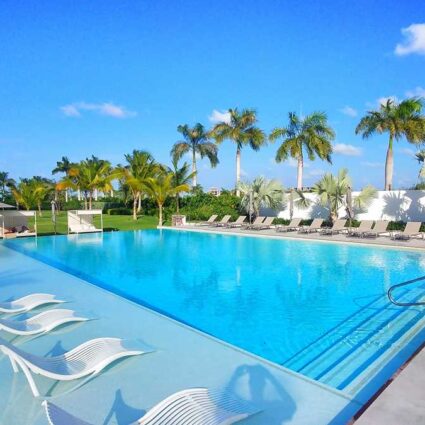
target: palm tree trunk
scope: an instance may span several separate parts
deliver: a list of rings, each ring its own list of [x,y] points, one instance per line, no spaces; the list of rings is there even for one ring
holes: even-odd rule
[[[179,195],[177,192],[176,197],[176,213],[179,214]]]
[[[133,220],[137,220],[137,203],[138,197],[135,195],[133,199]]]
[[[389,143],[386,157],[385,170],[385,190],[392,190],[393,170],[393,137],[394,136],[390,135]]]
[[[95,201],[98,201],[98,189],[95,189],[94,192],[94,197]]]
[[[301,154],[298,158],[297,171],[297,188],[298,190],[302,190],[303,184],[303,158]]]
[[[66,189],[65,192],[65,201],[67,204],[68,200],[68,189]]]
[[[42,216],[41,203],[42,202],[38,202],[37,204],[40,217]]]
[[[92,203],[93,197],[93,193],[91,190],[89,193],[89,210],[92,210]]]
[[[137,197],[138,199],[137,212],[140,213],[142,207],[141,206],[142,197],[141,199],[141,193],[138,193]]]
[[[236,154],[236,194],[239,198],[240,194],[239,186],[240,180],[241,160],[241,150],[238,146]]]
[[[163,212],[162,210],[163,206],[162,204],[158,204],[159,210],[159,227],[162,227],[163,221]]]
[[[196,153],[194,148],[192,151],[192,171],[193,175],[192,182],[192,188],[195,188],[197,185],[197,170],[196,157]]]
[[[77,197],[78,201],[81,201],[81,191],[79,187],[77,190]]]

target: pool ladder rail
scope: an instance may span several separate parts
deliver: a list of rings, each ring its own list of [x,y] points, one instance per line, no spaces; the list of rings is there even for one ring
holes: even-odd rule
[[[425,280],[425,276],[424,276],[410,280],[391,286],[387,292],[388,299],[395,305],[404,307],[417,306],[425,305],[425,301],[407,302],[401,302],[396,300],[393,296],[393,291],[398,288],[417,282]]]

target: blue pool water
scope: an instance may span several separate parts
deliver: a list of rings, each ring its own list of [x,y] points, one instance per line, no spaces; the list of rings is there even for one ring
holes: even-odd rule
[[[389,304],[385,291],[393,284],[425,274],[425,254],[418,251],[396,250],[350,245],[244,237],[180,231],[153,231],[123,232],[6,241],[6,245],[40,259],[186,323],[225,341],[343,391],[358,390],[375,373],[376,365],[388,363],[390,354],[404,347],[418,332],[424,318],[424,308],[402,308]],[[425,287],[418,285],[395,294],[400,300],[417,300],[425,295]]]

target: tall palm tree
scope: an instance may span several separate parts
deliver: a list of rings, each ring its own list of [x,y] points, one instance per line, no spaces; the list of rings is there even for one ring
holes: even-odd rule
[[[302,190],[303,184],[303,176],[304,158],[305,152],[311,161],[318,157],[331,163],[332,145],[332,141],[335,137],[334,130],[328,125],[326,113],[320,112],[315,112],[303,118],[298,117],[293,111],[289,115],[289,123],[286,127],[282,127],[273,129],[269,137],[272,142],[282,137],[283,141],[276,154],[276,162],[281,162],[286,160],[290,157],[297,160],[297,190]]]
[[[146,151],[134,150],[131,154],[126,154],[125,157],[127,164],[124,166],[118,166],[114,173],[114,177],[118,177],[130,190],[133,201],[133,219],[137,221],[137,214],[141,209],[141,200],[146,190],[144,183],[147,178],[154,177],[159,171],[160,166],[155,161],[152,155]]]
[[[193,178],[194,172],[190,172],[190,167],[188,163],[184,162],[182,166],[179,165],[177,158],[173,157],[172,160],[172,167],[168,168],[168,171],[172,174],[173,178],[173,186],[176,187],[183,185],[189,185],[190,180]],[[176,203],[176,209],[177,215],[179,212],[179,201],[180,197],[179,193],[175,193]]]
[[[71,167],[68,173],[56,186],[56,190],[63,190],[68,188],[75,189],[79,189],[84,192],[85,209],[92,209],[92,201],[96,190],[109,191],[112,189],[112,181],[115,177],[110,164],[109,161],[99,159],[93,156]]]
[[[196,187],[197,183],[197,172],[196,155],[198,154],[202,158],[207,157],[210,163],[213,168],[219,163],[217,146],[209,140],[209,135],[202,124],[198,123],[193,127],[191,128],[187,125],[179,125],[176,130],[183,135],[184,140],[179,141],[174,144],[171,151],[171,156],[177,160],[181,159],[184,154],[191,153],[192,157],[192,187]]]
[[[163,170],[154,178],[150,177],[143,183],[147,191],[151,198],[155,200],[158,206],[159,212],[159,220],[158,224],[160,228],[163,223],[163,207],[166,200],[170,197],[182,192],[188,192],[190,189],[188,185],[186,184],[175,186],[173,182],[173,174]]]
[[[361,134],[364,139],[368,138],[376,133],[380,134],[389,133],[389,139],[386,157],[385,172],[385,190],[391,190],[392,186],[394,161],[393,156],[393,144],[394,140],[398,141],[404,137],[408,142],[416,144],[425,142],[425,118],[422,112],[423,104],[422,100],[415,98],[411,98],[398,103],[394,100],[388,99],[385,103],[381,104],[379,110],[369,111],[360,121],[355,130],[356,134]]]
[[[352,182],[347,169],[341,169],[336,176],[330,173],[326,173],[313,187],[313,193],[317,194],[321,205],[329,209],[329,220],[333,221],[337,219],[340,208],[345,207],[346,211],[349,207],[351,210],[351,205],[347,205],[347,194],[351,192]],[[369,185],[364,188],[352,201],[356,210],[361,210],[369,206],[371,202],[376,196],[377,192],[375,188]]]
[[[419,164],[421,164],[421,168],[419,172],[419,178],[424,179],[425,179],[425,150],[421,150],[415,154],[416,159],[418,160]]]
[[[237,195],[240,196],[240,190],[238,189],[240,182],[241,158],[241,151],[244,146],[249,145],[252,149],[256,151],[260,149],[260,147],[266,143],[266,138],[264,132],[255,125],[257,122],[256,112],[252,109],[244,109],[240,111],[237,108],[228,110],[229,118],[228,122],[221,122],[216,124],[210,133],[219,144],[225,140],[232,140],[236,145],[236,181]]]
[[[63,173],[64,175],[68,175],[69,171],[75,164],[71,163],[68,158],[69,157],[63,156],[61,160],[62,161],[57,161],[56,166],[52,171],[52,174]],[[65,192],[65,202],[68,202],[68,189],[66,189]]]
[[[7,172],[0,172],[0,194],[1,196],[0,201],[4,201],[6,196],[7,190],[7,188],[11,187],[17,183],[13,179],[9,177],[9,173]]]

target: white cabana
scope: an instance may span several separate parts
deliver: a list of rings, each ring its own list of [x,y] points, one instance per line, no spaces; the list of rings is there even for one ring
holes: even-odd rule
[[[3,210],[0,210],[0,238],[14,237],[18,237],[37,236],[37,220],[36,211]],[[34,226],[32,229],[28,224],[28,220],[30,217],[34,217]]]
[[[101,209],[94,210],[76,210],[68,211],[68,233],[82,233],[103,232],[103,215]],[[93,223],[93,218],[96,216],[100,216],[101,227],[97,229]]]

